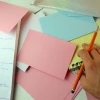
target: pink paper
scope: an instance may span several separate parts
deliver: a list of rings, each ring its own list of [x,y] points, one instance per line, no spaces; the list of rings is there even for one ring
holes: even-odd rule
[[[6,32],[10,32],[22,18],[28,11],[27,9],[16,6],[6,3],[0,1],[0,30]]]
[[[87,100],[100,100],[96,98],[91,95],[90,93],[86,92],[87,98]]]
[[[31,67],[25,74],[23,71],[19,70],[17,74],[16,80],[19,85],[23,87],[21,88],[23,88],[36,100],[65,100],[66,97],[68,98],[66,100],[74,100],[74,94],[71,93],[71,89],[74,81],[76,77],[76,76],[71,73],[68,73],[66,78],[64,79],[66,80],[62,80],[52,76],[48,74],[42,72],[38,70]],[[80,84],[78,84],[78,86],[76,90],[76,93],[78,88],[79,88]]]
[[[51,75],[55,76],[61,79],[64,79],[69,66],[71,60],[75,50],[76,46],[76,45],[66,41],[58,39],[59,38],[55,38],[42,33],[30,30],[27,36],[23,46],[20,52],[19,53],[18,59],[19,61],[27,64],[37,69],[47,73]]]

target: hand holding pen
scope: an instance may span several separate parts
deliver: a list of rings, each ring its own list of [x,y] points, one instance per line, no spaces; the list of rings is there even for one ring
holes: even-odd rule
[[[81,68],[78,73],[78,75],[73,86],[72,90],[73,94],[75,90],[79,80],[80,80],[81,84],[83,88],[84,89],[90,93],[97,98],[100,98],[100,46],[95,46],[97,45],[93,46],[93,45],[98,32],[98,28],[97,30],[94,34],[90,44],[91,45],[83,44],[83,49],[78,52],[78,56],[80,56],[84,64],[82,64]],[[85,70],[86,74],[83,74],[83,70],[85,66]]]

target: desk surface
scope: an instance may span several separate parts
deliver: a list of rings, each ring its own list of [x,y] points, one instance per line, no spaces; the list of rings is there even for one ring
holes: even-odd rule
[[[31,5],[30,4],[32,0],[0,0],[1,1],[7,2],[12,4],[27,8],[34,13],[35,12],[39,10],[40,9],[42,8]],[[15,88],[15,94],[14,92],[15,96],[14,94],[14,100],[34,100],[23,88],[16,83]],[[76,100],[87,100],[84,90],[83,89],[75,99]],[[47,15],[52,13],[56,12],[56,10],[50,9],[45,8],[44,10],[43,8],[43,12],[47,14]]]

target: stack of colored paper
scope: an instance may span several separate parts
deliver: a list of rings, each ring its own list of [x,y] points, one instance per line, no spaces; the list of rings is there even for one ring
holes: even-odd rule
[[[1,65],[6,64],[10,64],[6,66],[14,67],[13,66],[12,62],[14,57],[15,38],[16,34],[9,37],[8,35],[4,35],[6,31],[6,33],[16,33],[16,25],[21,19],[22,21],[21,32],[18,53],[19,51],[18,58],[18,66],[24,66],[25,68],[22,67],[26,72],[24,72],[20,70],[17,72],[16,80],[20,86],[21,85],[35,100],[74,100],[74,99],[80,91],[81,87],[80,82],[78,85],[74,94],[71,93],[71,89],[73,85],[76,75],[75,75],[68,70],[69,66],[70,65],[76,49],[77,43],[75,44],[71,42],[67,42],[74,39],[75,39],[92,32],[96,30],[97,26],[93,18],[93,17],[78,14],[64,11],[58,12],[48,16],[46,16],[42,13],[39,15],[29,14],[23,18],[23,16],[29,11],[26,9],[22,8],[2,2],[0,2],[0,7],[3,9],[0,9],[1,14],[0,17],[0,27],[1,39],[0,37],[1,45],[5,47],[0,48],[1,52],[1,56],[3,54],[0,58],[2,62],[1,61]],[[9,88],[12,89],[11,85],[12,84],[10,80],[11,80],[12,76],[12,71],[10,74],[8,73],[5,75],[11,76],[7,79],[2,77],[2,75],[1,75],[1,79],[4,80]],[[6,74],[2,71],[3,70],[10,70],[6,68],[1,67],[1,73],[2,74]],[[9,99],[10,97],[11,90],[7,89],[6,91],[9,95]],[[10,50],[9,55],[8,57],[4,56],[7,55],[9,50]],[[30,66],[28,70],[26,71],[27,67]],[[8,95],[7,95],[3,98],[7,98]],[[0,95],[3,94],[2,90]],[[87,94],[88,98],[89,97],[91,96]],[[8,59],[10,55],[11,59]],[[7,82],[9,82],[11,84],[8,84]],[[7,58],[2,58],[2,57],[6,57]],[[2,43],[2,41],[6,41]],[[39,17],[41,16],[42,18]],[[11,64],[12,66],[9,65]]]
[[[30,15],[29,19],[27,20],[26,24],[27,25],[23,24],[21,33],[27,32],[28,33],[22,47],[20,49],[18,57],[18,61],[19,61],[30,66],[28,70],[25,72],[19,70],[17,74],[16,80],[34,99],[39,100],[74,100],[74,99],[80,91],[81,87],[80,83],[79,83],[75,93],[76,94],[72,94],[71,91],[72,86],[76,77],[75,75],[68,71],[69,66],[74,55],[74,53],[76,49],[76,44],[69,42],[68,41],[82,36],[90,33],[96,30],[97,26],[93,18],[93,17],[67,12],[62,11],[39,19],[39,16],[36,20],[37,15]],[[39,30],[37,31],[33,30],[35,29],[34,27],[39,25]],[[43,30],[43,33],[41,33],[41,30]],[[39,24],[38,20],[41,23]],[[33,24],[30,23],[33,22]],[[40,27],[41,24],[41,29]]]

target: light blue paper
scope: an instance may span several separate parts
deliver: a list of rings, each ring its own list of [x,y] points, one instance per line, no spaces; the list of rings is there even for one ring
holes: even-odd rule
[[[93,18],[94,17],[88,16],[83,16],[73,17],[75,16],[71,17],[73,16],[69,17],[67,14],[67,12],[61,11],[63,12],[58,12],[54,14],[44,17],[40,18],[40,22],[43,32],[44,33],[58,38],[69,41],[82,36],[95,31],[97,27],[97,26]]]

